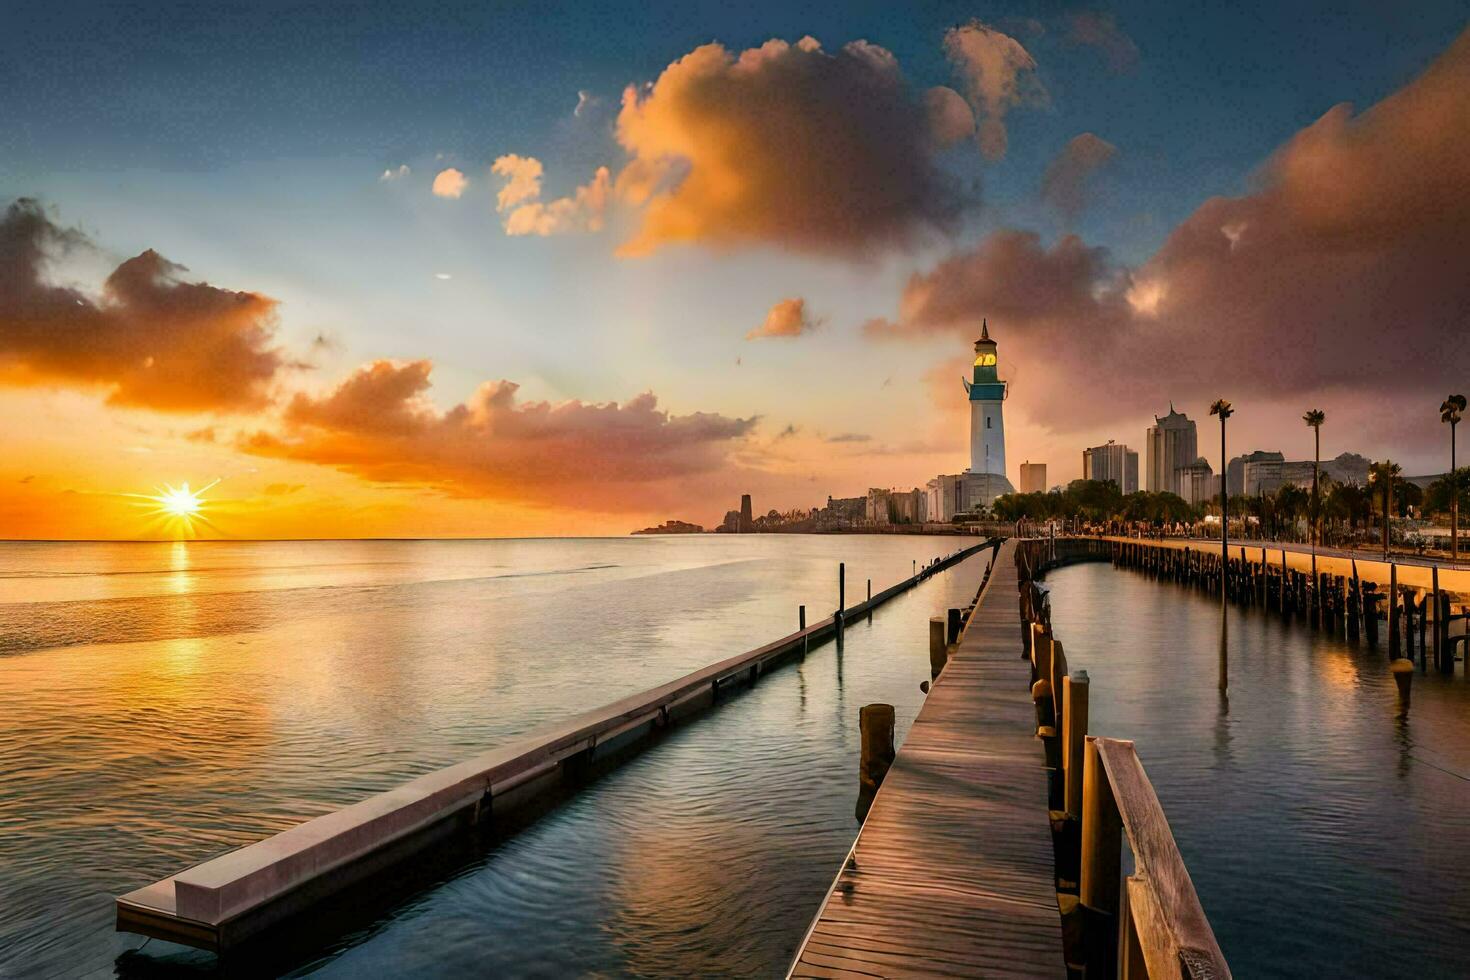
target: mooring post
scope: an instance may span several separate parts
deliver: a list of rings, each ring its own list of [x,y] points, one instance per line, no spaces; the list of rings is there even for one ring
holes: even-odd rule
[[[929,621],[929,655],[931,667],[931,679],[937,679],[947,662],[946,625],[944,618],[940,617],[931,617]]]
[[[1363,607],[1363,622],[1370,647],[1376,648],[1379,640],[1379,623],[1377,603],[1380,596],[1377,590],[1377,584],[1373,582],[1366,582],[1361,584]]]
[[[804,633],[806,629],[806,606],[803,604],[799,606],[799,631]],[[802,642],[802,656],[805,657],[808,651],[808,638],[803,635]]]
[[[1400,645],[1398,603],[1400,598],[1398,589],[1396,564],[1390,563],[1390,581],[1388,611],[1390,642],[1389,653],[1391,659],[1398,659],[1400,655]]]
[[[1433,654],[1437,667],[1442,674],[1452,674],[1454,665],[1453,654],[1446,656],[1447,642],[1445,609],[1438,583],[1438,569],[1436,564],[1431,571],[1431,579],[1434,619],[1433,634]]]
[[[856,808],[856,818],[860,821],[864,820],[895,756],[894,737],[895,711],[891,704],[875,703],[860,707],[859,715],[861,751],[859,773],[859,793]]]
[[[1086,737],[1084,758],[1079,899],[1084,911],[1088,978],[1114,976],[1117,960],[1116,941],[1119,932],[1116,924],[1121,888],[1121,819],[1107,774],[1103,766],[1095,737]]]
[[[1080,821],[1082,814],[1083,782],[1083,769],[1088,719],[1089,678],[1085,669],[1070,673],[1063,681],[1064,726],[1065,730],[1062,748],[1064,779],[1064,810],[1068,818]]]
[[[845,563],[839,563],[839,600],[837,610],[834,616],[834,623],[839,643],[845,626]]]
[[[957,608],[950,608],[947,612],[947,642],[951,644],[958,643],[962,626],[961,610]]]

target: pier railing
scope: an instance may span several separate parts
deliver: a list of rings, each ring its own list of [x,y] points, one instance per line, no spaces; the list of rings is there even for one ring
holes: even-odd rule
[[[1038,735],[1043,741],[1052,773],[1052,819],[1057,847],[1058,896],[1064,919],[1074,923],[1066,952],[1069,966],[1091,978],[1225,978],[1231,974],[1200,903],[1160,803],[1131,742],[1087,735],[1090,680],[1085,671],[1069,671],[1063,644],[1053,635],[1048,592],[1035,580],[1045,569],[1072,562],[1110,559],[1110,546],[1095,539],[1026,539],[1017,544],[1024,654],[1032,664],[1032,697],[1037,709]],[[1133,857],[1134,874],[1122,878],[1122,844],[1125,837]]]

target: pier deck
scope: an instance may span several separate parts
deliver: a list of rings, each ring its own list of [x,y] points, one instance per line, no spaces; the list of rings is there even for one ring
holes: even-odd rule
[[[1066,976],[1048,809],[1048,782],[1043,745],[1035,736],[1036,710],[1029,696],[1030,666],[1022,657],[1014,541],[1000,549],[989,581],[958,646],[934,685],[884,780],[856,842],[799,951],[789,975],[797,977],[857,977],[938,974],[962,976],[1058,977]]]

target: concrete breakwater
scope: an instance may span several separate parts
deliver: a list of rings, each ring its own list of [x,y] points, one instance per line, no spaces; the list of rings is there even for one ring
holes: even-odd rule
[[[341,893],[343,903],[357,904],[372,891],[347,887],[382,868],[405,866],[401,859],[438,840],[470,840],[469,830],[515,826],[543,812],[545,800],[560,799],[568,786],[583,791],[585,774],[599,772],[658,737],[658,733],[720,700],[725,692],[746,687],[771,668],[827,640],[840,639],[842,623],[864,615],[887,600],[974,553],[974,548],[944,558],[887,590],[777,640],[535,734],[213,860],[122,897],[117,904],[118,926],[215,950],[228,949],[261,939],[272,926],[316,922],[329,894]]]

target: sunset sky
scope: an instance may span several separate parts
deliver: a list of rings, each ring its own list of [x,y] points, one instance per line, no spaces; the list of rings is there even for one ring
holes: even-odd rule
[[[1218,446],[1206,406],[1218,396],[1234,401],[1230,454],[1261,448],[1310,457],[1304,409],[1324,408],[1323,455],[1350,450],[1424,474],[1448,468],[1448,436],[1436,410],[1446,394],[1470,388],[1470,43],[1463,3],[1379,4],[777,4],[495,5],[437,5],[17,6],[0,38],[0,538],[132,538],[172,534],[140,498],[168,486],[210,484],[207,537],[615,534],[672,517],[713,525],[749,491],[758,511],[811,506],[878,486],[910,487],[967,465],[967,407],[960,383],[982,316],[1001,347],[1010,463],[1047,462],[1053,484],[1080,476],[1080,449],[1112,438],[1141,450],[1143,430],[1172,403],[1201,423],[1201,446]]]

